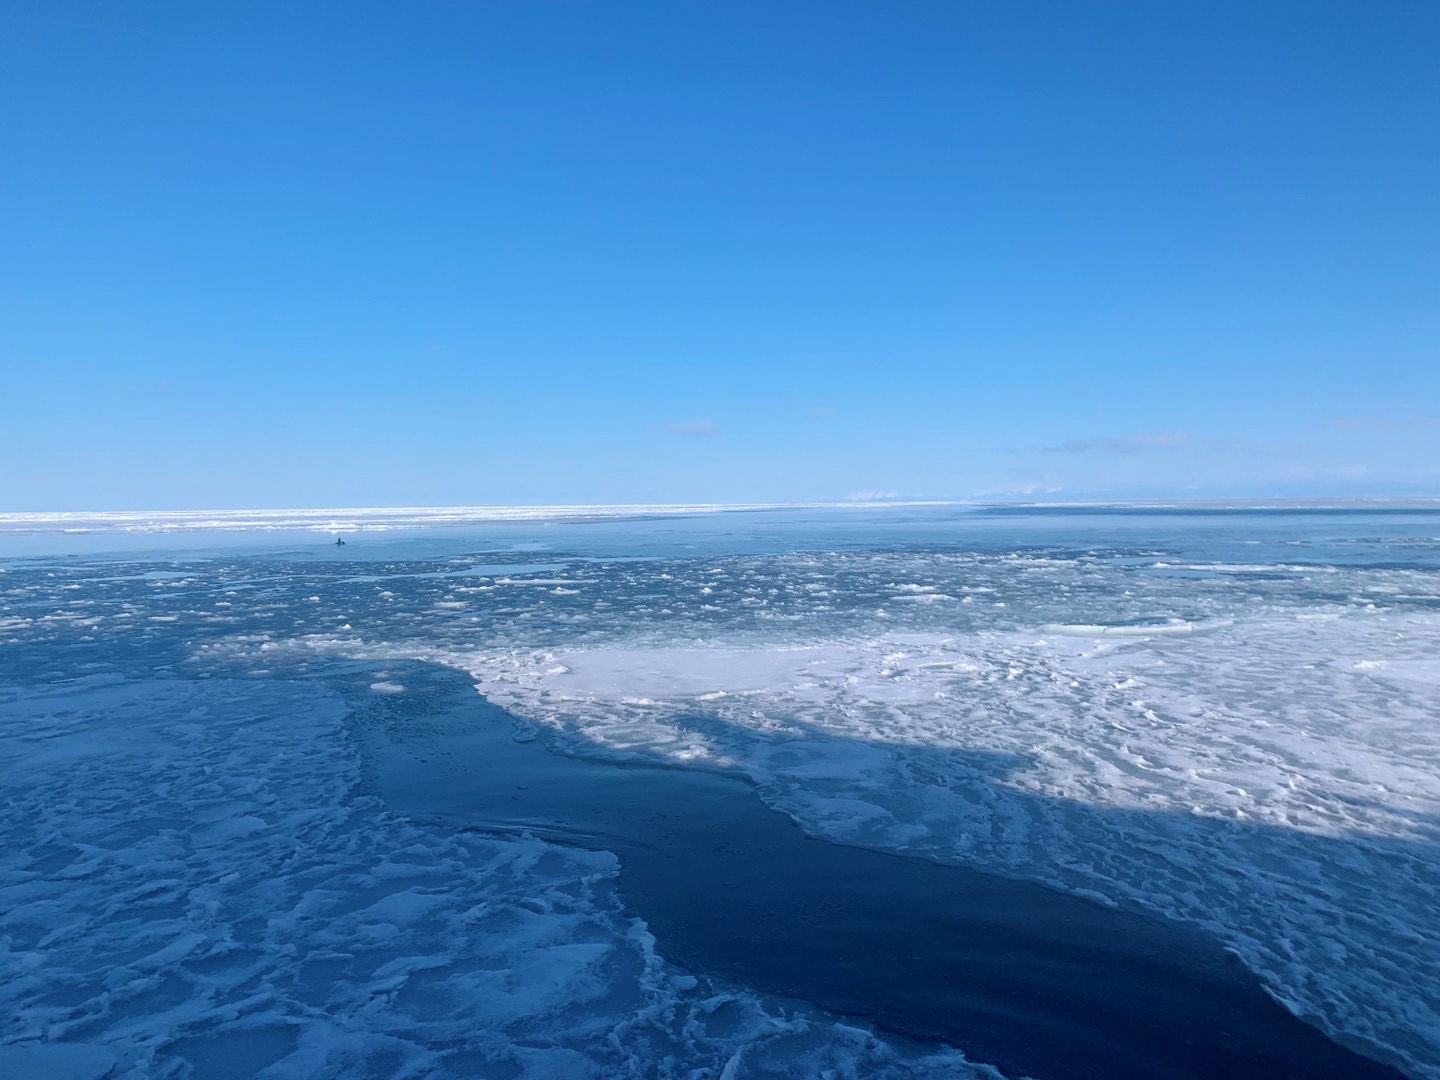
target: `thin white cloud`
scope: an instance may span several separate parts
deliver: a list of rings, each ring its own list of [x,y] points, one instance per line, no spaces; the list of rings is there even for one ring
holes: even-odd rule
[[[847,496],[847,500],[860,502],[867,501],[885,501],[898,499],[899,495],[896,491],[862,491],[851,491]]]
[[[1339,418],[1333,421],[1333,427],[1339,430],[1357,432],[1409,431],[1435,429],[1440,428],[1440,416],[1432,415],[1394,417],[1356,416]]]
[[[720,427],[712,420],[706,418],[677,423],[655,426],[651,429],[654,433],[678,436],[709,437],[719,435]]]
[[[1320,467],[1298,467],[1291,469],[1291,475],[1297,479],[1310,480],[1333,480],[1356,481],[1366,478],[1372,472],[1368,466],[1361,464]]]
[[[1051,478],[1046,478],[983,489],[973,492],[971,497],[978,499],[1002,497],[1015,498],[1014,497],[1056,494],[1064,490]]]
[[[1161,451],[1172,452],[1210,445],[1215,441],[1198,436],[1182,433],[1139,433],[1117,437],[1102,437],[1086,439],[1069,439],[1057,445],[1041,448],[1048,453],[1087,453],[1096,451],[1119,454],[1135,454]]]
[[[1158,453],[1205,452],[1273,456],[1297,456],[1308,452],[1302,447],[1268,443],[1257,443],[1214,436],[1179,432],[1152,432],[1084,439],[1069,439],[1057,445],[1042,447],[1042,452],[1071,454],[1100,453],[1126,455],[1134,455]]]

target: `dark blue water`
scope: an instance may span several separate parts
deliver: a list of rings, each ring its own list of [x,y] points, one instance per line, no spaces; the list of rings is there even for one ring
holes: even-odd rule
[[[906,1038],[948,1043],[1009,1073],[1043,1078],[1158,1077],[1374,1077],[1399,1075],[1332,1042],[1276,1004],[1237,960],[1204,934],[1017,880],[809,838],[786,816],[769,809],[745,780],[715,772],[578,759],[553,753],[539,740],[517,741],[529,729],[509,714],[480,700],[459,675],[416,665],[405,670],[405,698],[376,698],[361,682],[342,687],[354,702],[372,779],[390,806],[408,815],[486,831],[529,830],[558,842],[612,851],[621,859],[621,888],[627,904],[646,921],[669,962],[858,1018]]]

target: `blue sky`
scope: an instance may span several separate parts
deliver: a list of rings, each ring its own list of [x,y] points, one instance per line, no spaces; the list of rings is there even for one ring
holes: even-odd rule
[[[839,499],[858,493],[987,498],[1440,493],[1440,3],[1051,3],[524,3],[10,4],[0,21],[0,510]]]

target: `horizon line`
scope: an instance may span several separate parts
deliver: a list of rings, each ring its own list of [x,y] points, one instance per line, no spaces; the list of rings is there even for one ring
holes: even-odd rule
[[[1253,507],[1268,505],[1345,508],[1356,506],[1440,506],[1440,495],[1359,495],[1303,496],[1217,496],[1079,499],[924,498],[803,500],[770,502],[672,502],[448,504],[414,505],[340,506],[206,507],[0,511],[0,523],[55,521],[89,518],[117,520],[127,518],[187,518],[199,516],[352,515],[402,514],[435,515],[486,512],[634,512],[659,511],[696,513],[806,509],[838,509],[935,506],[968,506],[980,508],[1154,507],[1185,506],[1217,508],[1225,505]]]

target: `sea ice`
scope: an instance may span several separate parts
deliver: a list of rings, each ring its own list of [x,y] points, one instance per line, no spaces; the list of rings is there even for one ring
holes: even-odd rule
[[[326,529],[340,514],[2,523],[31,545],[69,542],[50,528],[256,528],[244,545],[193,554],[42,554],[0,564],[0,777],[7,844],[0,858],[0,1054],[93,1046],[115,1055],[115,1075],[182,1075],[187,1061],[227,1062],[269,1075],[465,1075],[502,1062],[526,1075],[753,1074],[778,1061],[896,1077],[958,1067],[906,1056],[883,1039],[862,1053],[824,1016],[674,970],[619,904],[613,861],[528,838],[481,838],[399,819],[368,793],[344,705],[317,680],[330,670],[357,670],[376,695],[414,696],[386,665],[420,659],[468,672],[479,690],[571,753],[656,756],[680,767],[737,769],[814,835],[1022,876],[1208,928],[1245,960],[1275,996],[1340,1040],[1425,1076],[1440,1076],[1440,982],[1434,912],[1440,909],[1440,548],[1432,519],[1381,514],[1079,517],[866,511],[690,517],[655,523],[525,525],[329,547],[265,547],[266,528]],[[426,516],[418,512],[349,523],[409,529]]]

